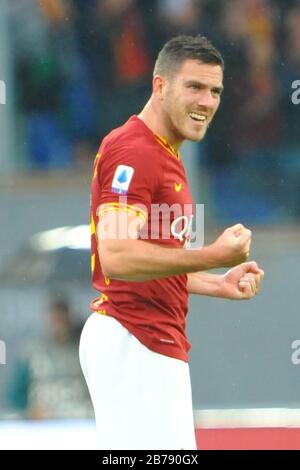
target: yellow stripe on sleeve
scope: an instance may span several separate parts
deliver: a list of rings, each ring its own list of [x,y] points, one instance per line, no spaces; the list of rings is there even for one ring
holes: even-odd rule
[[[94,253],[91,257],[91,269],[92,273],[94,272],[95,268],[95,255]]]
[[[92,214],[91,218],[91,222],[90,227],[91,231],[91,235],[94,235],[96,232],[95,222]]]
[[[107,213],[113,211],[119,212],[120,211],[124,211],[132,215],[134,215],[140,218],[145,222],[147,219],[147,213],[143,210],[135,206],[117,203],[108,203],[101,205],[98,209],[97,214],[99,217],[102,216]]]

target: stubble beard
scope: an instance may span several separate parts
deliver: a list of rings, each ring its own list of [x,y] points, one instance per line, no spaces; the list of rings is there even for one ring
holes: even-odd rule
[[[183,141],[188,140],[194,142],[198,142],[204,139],[209,125],[205,125],[203,129],[199,130],[199,133],[196,131],[189,130],[188,127],[192,126],[192,120],[190,124],[189,110],[185,108],[180,110],[172,109],[171,105],[169,112],[169,119],[172,126],[173,133],[179,139]]]

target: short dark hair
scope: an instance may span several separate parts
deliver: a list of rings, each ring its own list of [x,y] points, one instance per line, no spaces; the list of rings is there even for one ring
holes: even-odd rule
[[[195,60],[206,64],[219,65],[224,71],[224,61],[221,54],[206,37],[200,35],[194,36],[181,35],[173,38],[166,43],[165,44],[159,53],[154,68],[153,75],[170,75],[177,71],[183,63],[185,61],[189,59]]]

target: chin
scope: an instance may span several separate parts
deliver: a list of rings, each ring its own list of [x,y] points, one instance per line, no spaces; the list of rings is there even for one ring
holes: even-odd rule
[[[193,142],[198,142],[204,139],[204,138],[206,134],[206,132],[202,132],[204,133],[198,134],[194,133],[186,136],[185,138],[188,140],[192,141]]]
[[[185,139],[188,140],[195,142],[198,142],[205,138],[207,127],[204,128],[200,129],[199,131],[190,129],[191,128],[187,128],[184,136]]]

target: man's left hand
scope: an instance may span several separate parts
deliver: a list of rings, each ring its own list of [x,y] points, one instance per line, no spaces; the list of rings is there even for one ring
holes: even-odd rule
[[[246,300],[250,299],[258,294],[260,289],[260,283],[264,276],[264,271],[258,267],[257,263],[253,261],[247,262],[234,267],[221,276],[221,295],[223,298],[235,300]]]

